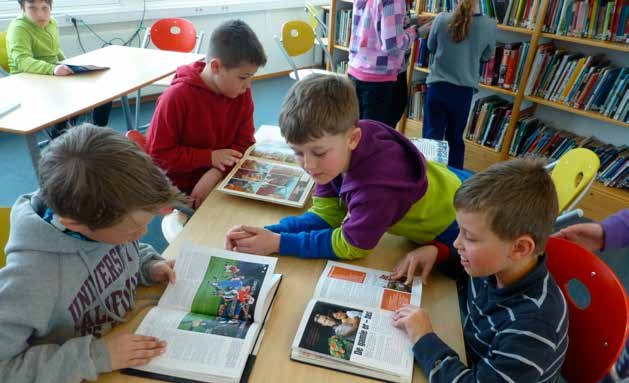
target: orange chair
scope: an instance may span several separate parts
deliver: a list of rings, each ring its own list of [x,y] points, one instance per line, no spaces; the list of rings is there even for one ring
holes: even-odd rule
[[[629,305],[623,286],[614,273],[599,257],[573,242],[551,236],[546,247],[548,269],[560,287],[567,301],[569,313],[569,345],[562,371],[563,377],[569,382],[598,382],[610,369],[619,356],[624,346],[628,328]],[[590,297],[590,304],[585,309],[578,306],[568,292],[568,283],[576,279],[588,289]]]
[[[198,53],[204,37],[204,32],[197,32],[193,23],[185,19],[179,18],[164,18],[156,21],[150,28],[146,30],[141,46],[146,49],[151,41],[158,50],[163,50],[189,53],[191,52]],[[140,89],[137,93],[135,114],[135,129],[139,129],[140,98],[141,94]],[[171,77],[155,82],[156,85],[168,87],[170,85]]]
[[[145,137],[140,131],[136,130],[130,130],[125,133],[126,137],[133,141],[137,144],[145,151],[147,150],[147,141]]]

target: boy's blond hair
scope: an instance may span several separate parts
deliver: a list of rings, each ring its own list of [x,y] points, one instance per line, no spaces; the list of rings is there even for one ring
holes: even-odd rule
[[[70,218],[88,226],[92,230],[105,228],[116,224],[132,211],[141,210],[156,212],[160,208],[177,201],[185,203],[185,197],[172,184],[163,171],[153,164],[150,157],[134,142],[110,128],[98,127],[88,123],[74,128],[52,141],[42,154],[39,164],[39,180],[41,196],[55,213],[63,217]]]
[[[556,189],[550,176],[544,168],[543,162],[532,160],[518,159],[495,164],[465,181],[457,191],[454,198],[454,205],[456,209],[468,212],[484,214],[491,230],[501,239],[506,241],[513,240],[522,235],[530,235],[535,243],[534,254],[541,254],[544,250],[548,237],[552,233],[555,220],[558,214],[558,203]]]
[[[334,74],[312,74],[302,80],[295,83],[289,91],[282,105],[279,118],[281,133],[288,142],[294,144],[302,144],[322,137],[326,134],[333,135],[344,133],[357,125],[359,118],[359,112],[358,101],[354,87],[348,77]]]

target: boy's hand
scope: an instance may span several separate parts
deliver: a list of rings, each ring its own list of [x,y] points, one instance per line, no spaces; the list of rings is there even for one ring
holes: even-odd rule
[[[393,317],[393,322],[394,326],[405,331],[412,343],[415,344],[420,338],[429,333],[433,332],[430,319],[427,313],[422,309],[418,307],[410,305],[405,305],[394,312]]]
[[[174,270],[175,260],[170,260],[166,261],[159,261],[154,263],[151,267],[149,271],[151,280],[158,282],[168,281],[169,283],[174,284],[176,281],[176,274]]]
[[[560,230],[559,232],[553,234],[553,236],[559,237],[576,243],[591,251],[596,250],[602,250],[604,246],[604,231],[602,225],[599,223],[584,223],[573,225]]]
[[[191,193],[191,197],[193,201],[193,208],[197,209],[207,197],[217,184],[221,181],[223,177],[223,173],[216,168],[212,168],[205,173],[199,180],[196,184]]]
[[[436,261],[438,253],[438,248],[433,245],[426,245],[428,246],[423,246],[408,253],[403,260],[396,265],[390,278],[396,280],[406,277],[405,285],[411,285],[413,280],[417,266],[421,266],[421,277],[423,284],[427,284],[428,276]]]
[[[138,335],[126,333],[127,334],[106,335],[103,339],[106,344],[110,359],[111,369],[114,370],[144,365],[155,357],[164,353],[166,349],[166,342],[160,340],[154,337]]]
[[[68,66],[64,65],[56,65],[54,69],[54,75],[57,76],[65,76],[70,75],[74,73]]]
[[[280,234],[275,233],[263,228],[243,225],[232,228],[226,235],[225,246],[228,250],[260,255],[267,255],[279,252]]]
[[[224,172],[226,168],[235,165],[243,155],[239,152],[232,149],[220,149],[212,151],[212,166]]]

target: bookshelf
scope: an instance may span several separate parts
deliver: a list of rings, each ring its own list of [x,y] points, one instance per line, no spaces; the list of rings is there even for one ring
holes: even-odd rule
[[[577,51],[582,46],[590,46],[623,53],[629,53],[629,44],[560,35],[542,32],[545,16],[549,6],[549,0],[541,0],[540,8],[536,17],[535,28],[531,29],[502,25],[498,25],[498,30],[526,35],[530,41],[530,45],[524,64],[520,85],[517,92],[499,87],[479,84],[479,88],[508,97],[513,100],[512,113],[506,131],[501,150],[497,152],[492,148],[481,145],[465,138],[466,149],[465,158],[465,167],[475,171],[480,171],[497,162],[510,159],[509,152],[509,144],[513,138],[524,102],[531,103],[534,110],[537,106],[545,106],[590,119],[594,122],[599,121],[616,125],[619,129],[629,128],[629,124],[622,121],[616,120],[595,112],[577,109],[561,103],[551,101],[538,97],[524,95],[525,90],[540,40],[560,41]],[[621,189],[607,187],[596,181],[589,193],[579,205],[588,217],[596,219],[602,219],[608,215],[629,206],[629,192]],[[422,122],[408,118],[406,113],[397,128],[410,136],[421,136]],[[409,86],[413,78],[413,72],[430,73],[428,68],[418,66],[411,62],[408,73]],[[415,11],[419,15],[436,16],[436,13],[422,12],[424,5],[424,0],[418,0]],[[411,57],[417,57],[413,50]],[[622,63],[627,62],[624,58]],[[409,91],[413,91],[410,86]]]

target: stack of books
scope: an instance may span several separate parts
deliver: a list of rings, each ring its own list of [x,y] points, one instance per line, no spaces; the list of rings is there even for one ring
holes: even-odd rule
[[[621,0],[595,0],[591,1],[557,0],[549,0],[549,5],[544,22],[543,31],[554,34],[582,38],[587,38],[611,41],[629,44],[629,2]]]
[[[484,146],[490,147],[497,152],[501,150],[504,137],[510,118],[512,112],[513,104],[495,95],[477,99],[472,106],[465,131],[465,137],[469,140]]]
[[[525,95],[531,95],[562,104],[578,109],[597,112],[610,118],[625,122],[629,121],[629,94],[626,90],[629,86],[629,67],[618,67],[612,64],[603,55],[587,56],[577,53],[571,53],[556,47],[551,43],[539,45],[531,70],[528,83],[525,90]]]
[[[423,121],[423,114],[425,98],[427,90],[427,84],[422,80],[420,81],[415,81],[411,83],[409,99],[408,106],[407,117],[414,120],[419,121]]]
[[[517,91],[519,87],[526,59],[530,46],[530,42],[518,42],[516,43],[510,43],[506,44],[498,43],[494,54],[487,63],[481,65],[481,74],[480,83],[487,85],[498,86],[502,88]]]
[[[420,67],[428,68],[433,61],[434,57],[428,50],[427,45],[427,38],[421,38],[415,41],[416,47],[415,53],[416,55],[415,60],[415,64]]]
[[[336,30],[335,43],[347,47],[350,45],[351,32],[352,16],[352,9],[343,9],[338,11],[336,17],[337,26]]]

